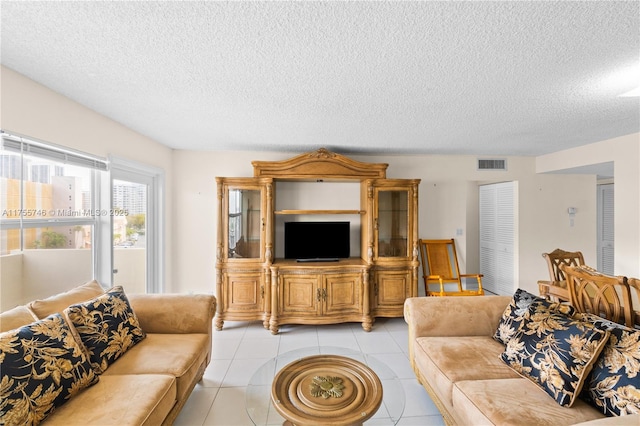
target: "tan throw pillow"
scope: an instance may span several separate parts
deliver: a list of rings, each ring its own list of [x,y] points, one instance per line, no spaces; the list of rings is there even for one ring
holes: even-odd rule
[[[25,306],[18,306],[0,314],[0,332],[8,331],[27,325],[31,323],[37,319],[29,309]]]
[[[83,344],[88,352],[89,359],[96,373],[101,374],[115,361],[129,349],[147,336],[141,328],[137,317],[131,307],[122,287],[116,286],[109,290],[104,294],[90,301],[84,303],[73,305],[64,310],[64,314],[73,326],[72,330]]]
[[[90,300],[104,293],[104,290],[97,281],[93,280],[66,292],[55,295],[45,299],[32,301],[27,305],[36,316],[38,318],[44,318],[54,313],[62,313],[64,309],[70,305]]]

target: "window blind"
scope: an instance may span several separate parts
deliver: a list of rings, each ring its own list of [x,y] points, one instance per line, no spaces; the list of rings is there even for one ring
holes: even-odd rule
[[[61,162],[67,164],[89,168],[104,171],[108,171],[108,161],[99,157],[77,151],[73,151],[67,148],[58,147],[51,144],[37,141],[20,136],[10,134],[2,131],[2,146],[4,150]]]

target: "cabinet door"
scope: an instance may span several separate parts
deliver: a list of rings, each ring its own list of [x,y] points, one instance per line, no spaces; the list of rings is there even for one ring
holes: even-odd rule
[[[362,314],[363,310],[362,300],[363,294],[362,274],[354,273],[348,274],[325,274],[323,280],[323,287],[321,291],[321,296],[324,302],[324,315],[330,315]]]
[[[224,288],[222,294],[222,312],[233,314],[244,314],[250,316],[254,316],[264,311],[264,290],[262,277],[261,273],[237,273],[229,272],[224,275]]]
[[[237,187],[229,187],[227,194],[227,247],[229,259],[258,259],[262,258],[262,253],[264,230],[264,215],[262,211],[263,197],[261,188],[256,189]]]
[[[375,212],[374,237],[375,245],[375,257],[379,259],[382,258],[406,258],[410,257],[409,236],[410,236],[409,197],[409,192],[407,189],[377,188],[374,204]]]
[[[298,276],[296,275],[283,275],[282,280],[282,286],[279,297],[280,297],[279,303],[281,316],[285,316],[291,314],[298,316],[315,316],[320,314],[321,293],[318,276],[312,275]]]
[[[406,298],[411,296],[409,292],[411,288],[411,271],[405,270],[399,270],[397,271],[379,271],[375,273],[373,288],[374,293],[373,298],[374,309],[379,310],[389,309],[394,310],[399,310],[402,312],[404,304]]]

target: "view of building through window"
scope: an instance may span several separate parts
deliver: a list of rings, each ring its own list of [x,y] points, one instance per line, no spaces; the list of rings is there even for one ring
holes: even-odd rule
[[[15,251],[31,249],[91,249],[93,224],[95,213],[92,209],[92,169],[2,150],[0,154],[0,218],[3,224],[0,245],[0,254],[7,254]]]
[[[0,235],[0,254],[32,249],[90,249],[92,245],[93,222],[96,216],[105,215],[113,216],[114,242],[115,247],[145,247],[147,189],[145,185],[124,181],[113,180],[113,208],[92,210],[92,169],[2,150],[0,154],[0,212],[3,225]]]
[[[114,180],[112,191],[112,203],[114,210],[124,212],[124,215],[116,215],[113,219],[113,242],[115,247],[146,247],[146,219],[147,197],[147,189],[146,185],[122,180]]]

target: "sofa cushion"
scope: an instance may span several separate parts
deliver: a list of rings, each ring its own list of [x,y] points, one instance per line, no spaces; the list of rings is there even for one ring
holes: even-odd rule
[[[103,376],[126,374],[167,374],[177,379],[177,391],[178,399],[185,397],[191,389],[197,375],[203,373],[202,369],[206,365],[207,347],[210,343],[207,334],[160,334],[148,333],[144,340],[132,348],[123,356],[111,365]]]
[[[52,414],[47,420],[46,426],[74,426],[99,425],[103,426],[124,425],[156,426],[162,424],[174,405],[176,398],[176,388],[175,379],[166,375],[132,375],[102,376],[97,384],[87,389]]]
[[[8,331],[16,329],[29,324],[37,320],[37,319],[29,309],[25,306],[18,306],[14,308],[0,314],[0,332]]]
[[[122,287],[116,286],[96,298],[84,303],[69,306],[64,312],[72,325],[74,331],[87,349],[90,361],[95,371],[99,374],[103,373],[112,363],[123,355],[126,351],[145,338],[145,332],[140,328],[138,320],[130,305]]]
[[[501,356],[502,360],[524,377],[529,379],[547,393],[560,405],[570,407],[578,397],[587,376],[609,337],[609,332],[601,330],[591,323],[571,318],[559,313],[549,312],[544,302],[534,301],[529,307],[521,330],[507,344],[505,350]]]
[[[517,289],[514,294],[512,299],[503,314],[496,330],[493,336],[496,340],[506,345],[509,341],[514,336],[521,330],[524,319],[532,302],[537,302],[551,312],[560,312],[566,315],[573,315],[575,310],[572,306],[558,302],[553,302],[534,295],[522,289]]]
[[[552,402],[547,395],[529,380],[522,378],[506,379],[463,381],[455,383],[452,397],[459,425],[545,425],[550,426],[569,425],[605,417],[601,413],[582,400],[577,400],[572,407],[568,409]]]
[[[70,305],[86,301],[94,298],[104,293],[104,290],[97,281],[94,280],[63,293],[58,294],[41,300],[34,300],[27,305],[30,310],[35,314],[37,318],[44,318],[54,313],[62,313],[64,309]]]
[[[587,379],[582,391],[581,397],[596,406],[607,416],[617,416],[640,413],[640,330],[635,330],[591,314],[576,314],[583,319],[592,322],[598,327],[610,331],[610,337]]]
[[[451,393],[455,382],[465,380],[473,380],[507,378],[519,378],[519,375],[505,365],[499,358],[505,347],[488,336],[469,336],[467,337],[418,337],[415,342],[415,362],[424,378],[430,383],[440,400],[452,407]]]
[[[0,424],[38,424],[57,408],[63,405],[83,389],[96,383],[98,379],[83,351],[72,335],[68,326],[60,314],[55,314],[17,329],[0,333],[0,385],[2,400],[0,404]]]

